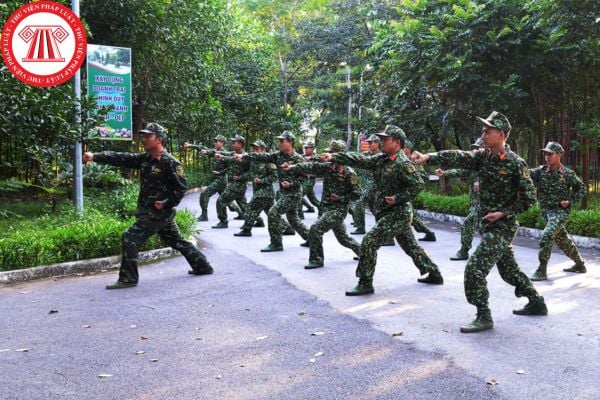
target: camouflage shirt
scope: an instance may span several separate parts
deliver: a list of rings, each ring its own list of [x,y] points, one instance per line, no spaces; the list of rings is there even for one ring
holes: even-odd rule
[[[213,158],[212,160],[212,171],[213,179],[220,178],[227,179],[227,171],[228,165],[222,160],[217,160]],[[218,152],[214,149],[208,148],[204,146],[198,145],[192,145],[191,148],[197,150],[207,150],[208,152],[207,156],[212,158]],[[223,150],[219,152],[225,155],[231,153],[223,149]]]
[[[360,178],[360,183],[363,190],[369,190],[373,188],[374,184],[374,177],[372,171],[369,169],[365,169],[361,168],[357,171]],[[360,153],[365,156],[370,156],[380,154],[380,152],[373,153],[369,151]]]
[[[293,166],[290,171],[295,174],[310,174],[323,177],[323,191],[321,201],[323,206],[327,209],[338,209],[347,210],[351,201],[357,200],[360,196],[357,173],[351,168],[334,163],[308,162]],[[338,197],[336,199],[332,198],[334,194]]]
[[[246,190],[248,178],[247,180],[244,176],[250,169],[250,161],[246,160],[241,162],[235,161],[233,157],[230,156],[235,153],[221,151],[220,153],[225,157],[221,160],[226,167],[227,173],[227,186],[233,189],[238,190]],[[244,151],[238,154],[246,155],[247,153]],[[238,180],[234,180],[235,175],[240,178]]]
[[[249,160],[253,162],[266,163],[271,163],[276,165],[277,171],[277,175],[280,186],[280,192],[287,194],[302,194],[302,189],[303,177],[295,175],[288,171],[284,171],[281,167],[282,164],[286,163],[290,165],[297,164],[304,162],[303,156],[295,152],[288,154],[281,152],[275,153],[252,153],[244,155],[243,160],[245,161]],[[283,188],[280,183],[287,180],[290,184],[288,188]]]
[[[241,179],[245,182],[252,181],[253,189],[253,198],[260,198],[264,197],[271,198],[275,198],[275,193],[273,187],[273,183],[277,181],[277,168],[275,164],[269,163],[270,164],[253,162],[250,166],[249,170],[245,172],[241,175]],[[261,181],[260,185],[254,182],[254,178],[259,178]]]
[[[362,168],[371,170],[373,174],[375,186],[375,199],[374,204],[376,215],[383,215],[405,207],[409,202],[413,200],[422,189],[424,184],[421,176],[417,173],[415,165],[410,161],[402,151],[400,151],[392,156],[388,156],[382,153],[370,156],[354,153],[338,153],[332,154],[332,161],[342,164],[358,168]],[[387,204],[385,200],[387,196],[395,196],[395,203],[391,205]]]
[[[157,219],[167,218],[173,215],[173,207],[177,206],[183,197],[187,188],[187,183],[181,163],[170,154],[163,150],[160,160],[153,157],[148,153],[120,153],[109,151],[94,154],[93,160],[100,163],[140,170],[140,190],[137,203],[136,215],[148,215]],[[157,210],[154,206],[154,201],[165,201],[163,209]]]
[[[537,190],[537,195],[538,201],[542,210],[550,210],[563,209],[560,204],[561,201],[567,200],[572,204],[582,199],[586,193],[585,187],[583,183],[573,170],[567,167],[563,166],[558,170],[552,170],[546,165],[529,170],[534,184]]]
[[[504,212],[506,218],[514,218],[517,214],[526,211],[535,203],[535,191],[526,162],[507,146],[500,154],[494,155],[487,149],[471,151],[448,150],[430,154],[431,157],[429,161],[432,164],[440,164],[444,169],[455,167],[479,173],[479,191],[480,209],[483,214],[498,211]]]

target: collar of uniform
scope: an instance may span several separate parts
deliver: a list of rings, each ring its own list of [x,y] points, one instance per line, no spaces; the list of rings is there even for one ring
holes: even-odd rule
[[[155,160],[160,161],[167,153],[167,151],[166,150],[162,150],[159,154],[160,154],[160,158],[158,158],[150,153],[148,153],[148,158],[152,159],[150,160]]]
[[[564,173],[564,165],[563,167],[562,163],[558,169],[553,169],[548,165],[546,163],[545,168],[545,172],[549,173],[552,172],[557,172]]]
[[[505,148],[498,154],[492,154],[492,152],[488,149],[486,149],[487,157],[487,159],[491,159],[494,156],[498,157],[499,160],[505,160],[508,155],[508,151],[510,151],[510,147],[507,145],[505,145]]]
[[[390,156],[386,156],[392,161],[395,161],[399,156],[402,151],[401,149],[400,151]]]

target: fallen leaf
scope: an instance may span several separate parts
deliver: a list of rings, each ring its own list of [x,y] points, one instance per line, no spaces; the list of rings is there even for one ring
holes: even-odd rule
[[[257,337],[256,340],[259,341],[267,339],[269,336],[259,336],[261,337]]]
[[[246,308],[245,311],[250,311],[250,309]]]
[[[96,376],[99,378],[107,378],[112,377],[112,374],[100,374]]]
[[[299,314],[297,315],[302,316],[306,314],[306,313],[302,311],[297,313]]]
[[[31,292],[29,291],[22,291],[18,293],[22,294],[27,294]]]
[[[91,328],[91,325],[83,325],[82,328]]]
[[[241,364],[240,367],[243,368],[246,366],[243,364]]]
[[[194,329],[197,331],[199,331],[203,329],[203,328],[199,326]]]
[[[583,334],[581,333],[576,334],[579,336],[583,336]]]
[[[145,351],[138,351],[133,354],[140,355],[145,354]]]
[[[314,358],[312,358],[310,359],[309,360],[310,363],[315,363],[316,361],[316,359]]]
[[[36,300],[32,300],[31,303],[37,303],[40,302]]]
[[[324,355],[324,353],[322,352],[318,352],[314,354],[315,357],[319,357]]]
[[[401,331],[399,332],[392,333],[392,336],[395,337],[399,336],[403,336],[404,332]]]
[[[214,307],[214,304],[211,304],[207,307],[211,308]]]
[[[388,304],[398,304],[398,302],[394,300],[392,300],[388,302],[390,303]]]
[[[58,313],[58,310],[51,310],[47,313],[49,314],[53,314]]]
[[[130,325],[129,328],[135,328],[138,326],[134,325]]]
[[[311,333],[311,336],[320,336],[324,335],[324,332],[320,331],[315,332]]]
[[[217,374],[216,379],[222,379],[222,375],[218,375]]]
[[[497,385],[498,383],[496,379],[492,379],[486,382],[489,385]]]
[[[203,340],[203,338],[201,337],[197,337],[193,340]]]
[[[443,329],[443,333],[444,332],[448,333],[449,331],[447,329]]]
[[[30,350],[26,348],[22,348],[20,349],[16,349],[15,352],[27,352]]]
[[[140,336],[139,339],[142,340],[147,340],[150,338],[145,336]]]
[[[525,374],[525,371],[521,369],[520,369],[515,372],[518,374]]]
[[[157,362],[160,360],[153,358],[148,361],[155,363],[153,362]]]

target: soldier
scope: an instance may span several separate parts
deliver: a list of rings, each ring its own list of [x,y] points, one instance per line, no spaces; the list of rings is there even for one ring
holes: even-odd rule
[[[319,207],[320,203],[314,191],[314,187],[316,182],[315,176],[308,175],[304,177],[303,186],[303,194],[302,203],[306,208],[305,212],[302,210],[302,206],[299,210],[299,214],[302,218],[304,212],[309,213],[314,213],[315,211],[314,207]],[[315,145],[314,143],[309,141],[304,144],[303,147],[304,154],[303,154],[305,161],[310,162],[319,161],[318,157],[314,151]]]
[[[226,188],[222,195],[217,199],[217,214],[219,219],[219,223],[211,228],[218,229],[228,228],[227,211],[227,205],[234,201],[239,205],[244,215],[247,205],[247,201],[245,195],[247,184],[246,180],[241,179],[241,175],[245,173],[250,169],[250,162],[233,162],[233,160],[227,161],[224,155],[231,155],[236,154],[243,155],[248,154],[244,151],[245,139],[242,135],[236,135],[230,139],[233,151],[231,153],[217,152],[213,152],[207,153],[217,160],[224,162],[228,170],[228,179]]]
[[[469,257],[469,250],[471,249],[474,232],[477,228],[478,223],[482,216],[479,211],[479,184],[477,171],[470,171],[462,169],[450,169],[445,171],[441,169],[435,170],[436,176],[450,178],[467,178],[469,185],[469,194],[470,206],[468,214],[463,223],[461,229],[461,249],[453,256],[449,260],[467,260]],[[483,139],[479,138],[471,145],[474,151],[484,147]]]
[[[213,162],[212,179],[202,192],[201,192],[199,201],[202,212],[197,221],[208,221],[208,215],[207,211],[210,198],[217,192],[220,196],[225,190],[227,182],[227,169],[225,163],[218,161]],[[225,144],[226,138],[222,135],[218,135],[213,138],[214,152],[225,151]],[[183,147],[201,151],[203,150],[208,151],[213,150],[204,146],[185,143]],[[238,217],[235,219],[243,219],[241,210],[237,204],[234,203],[230,204],[230,209],[238,213]],[[208,154],[207,152],[202,155]]]
[[[289,165],[300,163],[304,161],[303,157],[294,151],[295,135],[289,131],[284,131],[281,135],[276,138],[279,140],[279,152],[275,153],[256,153],[243,155],[235,154],[234,157],[239,161],[247,161],[274,164],[277,166],[277,170],[280,189],[279,192],[279,197],[274,205],[270,209],[268,215],[268,227],[270,238],[270,245],[260,250],[263,252],[270,252],[283,251],[282,236],[284,232],[284,224],[281,215],[286,214],[287,221],[291,226],[304,240],[308,240],[308,229],[300,220],[297,213],[302,196],[302,178],[293,175],[283,170],[281,167],[285,162]]]
[[[360,252],[360,244],[350,237],[346,232],[344,220],[348,212],[350,202],[354,199],[358,199],[359,195],[358,176],[351,168],[334,163],[307,162],[302,164],[290,165],[286,164],[282,165],[282,169],[298,175],[311,174],[324,177],[320,212],[320,216],[311,226],[308,233],[308,242],[310,249],[309,262],[304,269],[312,269],[324,267],[323,235],[332,228],[336,238],[341,245],[351,249],[358,256]],[[345,142],[338,140],[332,140],[329,148],[324,151],[334,153],[340,153],[345,151]]]
[[[478,307],[476,318],[468,325],[460,327],[463,333],[476,332],[493,329],[493,322],[490,309],[486,278],[495,263],[503,280],[515,287],[515,293],[517,297],[525,296],[530,300],[524,308],[512,311],[518,315],[547,315],[547,308],[543,298],[538,293],[527,276],[518,267],[511,243],[515,236],[518,227],[517,214],[528,209],[535,202],[535,191],[526,163],[505,144],[512,127],[507,118],[502,114],[494,111],[485,119],[477,117],[483,123],[482,136],[486,149],[471,152],[467,151],[449,150],[424,155],[418,152],[413,152],[413,161],[424,163],[439,164],[444,168],[459,168],[479,172],[480,192],[480,207],[483,218],[479,224],[482,241],[467,262],[464,279],[465,291],[468,302]]]
[[[538,201],[540,205],[545,226],[542,236],[539,242],[540,249],[539,254],[539,266],[531,278],[532,281],[547,280],[547,265],[551,255],[553,241],[576,264],[572,267],[563,269],[567,272],[586,273],[585,264],[575,244],[569,236],[566,229],[572,204],[582,199],[586,193],[585,186],[575,172],[561,163],[561,159],[564,153],[564,148],[558,143],[549,141],[544,149],[543,149],[546,165],[530,170],[533,182],[536,187]]]
[[[376,213],[376,224],[365,236],[361,244],[359,262],[356,273],[359,281],[357,286],[346,292],[347,297],[370,294],[374,293],[373,279],[377,258],[377,251],[388,234],[393,234],[401,247],[413,260],[421,275],[429,273],[427,277],[418,279],[418,282],[432,284],[443,284],[443,278],[438,268],[418,244],[410,228],[412,217],[412,209],[410,202],[422,188],[423,182],[414,165],[404,154],[402,150],[406,136],[403,130],[393,125],[388,125],[383,133],[377,133],[382,139],[383,153],[372,156],[348,153],[324,154],[321,160],[361,168],[367,168],[373,171],[375,182],[375,197],[374,206]]]
[[[136,212],[136,222],[124,232],[121,265],[118,280],[113,284],[106,286],[106,289],[119,289],[137,286],[138,281],[138,250],[149,237],[157,233],[166,244],[179,251],[186,259],[192,268],[189,273],[195,275],[213,274],[213,269],[203,254],[190,242],[183,239],[176,224],[174,207],[178,205],[187,190],[187,183],[181,163],[164,149],[165,129],[154,121],[141,131],[146,152],[137,154],[108,152],[95,153],[87,152],[82,156],[85,162],[91,161],[140,170],[140,179],[141,183]]]
[[[367,169],[359,169],[361,197],[355,202],[352,214],[355,230],[349,233],[356,235],[361,235],[366,233],[365,228],[365,209],[368,206],[372,213],[375,214],[373,206],[374,202],[374,179],[372,171]],[[381,152],[380,146],[381,140],[377,135],[373,134],[366,139],[369,146],[369,151],[363,153],[363,155],[368,156],[374,155]]]
[[[413,215],[412,225],[417,233],[425,233],[424,237],[417,239],[420,241],[435,242],[436,238],[435,233],[429,229],[429,228],[415,211]],[[429,175],[422,164],[416,164],[415,167],[417,171],[421,176],[425,183],[429,181]],[[404,153],[409,159],[414,149],[414,145],[411,140],[406,140],[403,149]]]
[[[240,232],[234,233],[234,236],[243,237],[248,237],[252,236],[251,230],[253,226],[258,227],[265,227],[264,223],[259,214],[264,211],[266,215],[274,204],[275,192],[273,188],[273,184],[277,179],[277,168],[275,164],[257,163],[251,163],[250,170],[242,175],[241,179],[245,181],[252,180],[253,186],[253,196],[246,209],[245,220]],[[258,140],[252,144],[254,153],[265,153],[266,149],[266,145],[262,140]]]

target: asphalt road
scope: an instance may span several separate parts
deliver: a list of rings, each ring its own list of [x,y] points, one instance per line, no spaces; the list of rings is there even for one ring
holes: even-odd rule
[[[105,291],[104,285],[115,280],[115,273],[34,282],[0,289],[0,399],[501,399],[600,399],[600,347],[598,294],[600,255],[585,251],[589,273],[569,276],[561,270],[570,264],[563,254],[553,253],[549,281],[535,285],[546,298],[550,313],[547,317],[518,317],[510,312],[527,301],[515,298],[512,290],[493,269],[489,281],[495,330],[469,336],[458,331],[459,325],[471,321],[475,309],[464,300],[462,277],[465,263],[447,261],[458,247],[458,227],[432,223],[439,241],[423,245],[443,272],[446,283],[442,287],[417,284],[417,270],[398,246],[381,248],[375,279],[376,295],[352,298],[342,293],[356,283],[351,251],[340,246],[331,233],[325,235],[326,268],[310,271],[303,270],[308,254],[299,237],[284,237],[285,252],[264,254],[258,250],[269,242],[266,228],[256,228],[252,238],[233,238],[242,221],[231,221],[229,230],[210,229],[215,222],[214,198],[209,209],[211,221],[200,224],[207,254],[216,271],[214,275],[202,277],[187,276],[187,264],[181,256],[142,267],[139,287],[120,291]],[[520,238],[514,248],[522,268],[529,274],[538,266],[535,241]],[[180,205],[198,212],[198,194],[191,194]],[[316,214],[306,214],[308,224]]]

